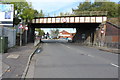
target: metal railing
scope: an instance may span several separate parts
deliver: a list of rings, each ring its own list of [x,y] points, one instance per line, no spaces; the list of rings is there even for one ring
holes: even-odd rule
[[[77,13],[77,17],[78,15],[81,16],[107,16],[108,12],[109,11],[85,11],[73,10],[74,13]]]

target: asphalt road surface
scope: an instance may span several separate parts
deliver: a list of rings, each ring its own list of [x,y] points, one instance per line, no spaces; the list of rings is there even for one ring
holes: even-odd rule
[[[66,43],[68,41],[62,40],[43,40],[44,42],[42,47],[42,51],[39,53],[34,55],[34,56],[31,63],[30,67],[28,71],[27,78],[118,78],[118,67],[119,69],[118,62],[118,56],[119,55],[108,52],[98,50],[98,49],[87,47],[74,44]]]

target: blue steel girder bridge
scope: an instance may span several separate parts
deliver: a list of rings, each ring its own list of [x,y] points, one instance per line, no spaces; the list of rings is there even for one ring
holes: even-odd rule
[[[29,34],[28,38],[30,42],[31,40],[33,43],[34,39],[34,34],[35,28],[76,28],[76,33],[73,39],[74,42],[81,42],[85,41],[89,36],[90,38],[90,43],[93,43],[94,41],[94,33],[96,30],[96,29],[101,23],[106,21],[107,19],[107,17],[105,16],[89,17],[87,16],[88,17],[80,16],[62,16],[58,17],[44,17],[34,18],[30,24],[29,25]],[[84,34],[85,34],[85,38],[83,39],[81,35]]]

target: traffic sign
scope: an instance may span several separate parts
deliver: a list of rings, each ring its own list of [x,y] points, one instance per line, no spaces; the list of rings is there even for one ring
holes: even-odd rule
[[[104,30],[101,30],[102,35],[104,32]]]
[[[63,18],[62,21],[65,22],[67,21],[66,18]]]
[[[24,28],[22,24],[20,24],[19,29],[23,29]]]
[[[29,27],[25,26],[25,30],[28,30],[28,28]]]

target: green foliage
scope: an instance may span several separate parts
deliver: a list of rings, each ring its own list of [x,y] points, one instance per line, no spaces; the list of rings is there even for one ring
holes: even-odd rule
[[[44,17],[44,14],[42,10],[40,10],[39,16],[42,17]]]
[[[27,22],[32,20],[34,18],[39,16],[40,17],[44,17],[44,15],[42,9],[39,13],[38,11],[33,9],[32,6],[32,4],[31,3],[26,1],[27,0],[2,0],[2,3],[7,3],[14,4],[14,8],[15,12],[17,12],[14,16],[14,23],[15,25],[19,24],[20,21],[19,17],[20,18],[25,21],[26,24]],[[1,2],[1,1],[0,0],[0,2]]]
[[[80,3],[78,7],[78,9],[74,10],[73,11],[75,15],[80,16],[81,16],[81,15],[80,11],[84,13],[84,12],[89,11],[107,11],[108,12],[107,16],[110,17],[118,17],[119,13],[118,15],[118,6],[120,5],[114,2],[110,2],[109,0],[105,0],[104,2],[99,1],[101,0],[97,0],[93,3],[87,2]],[[87,15],[89,16],[92,14]]]
[[[14,4],[14,10],[17,12],[14,16],[14,18],[15,22],[14,20],[15,25],[19,24],[19,18],[20,18],[26,22],[26,23],[31,20],[35,17],[36,17],[37,13],[38,14],[37,10],[35,10],[32,8],[32,4],[27,2],[25,1],[27,0],[20,0],[17,2],[18,1],[14,2],[9,2],[12,4]],[[20,2],[19,3],[19,1],[20,1]]]
[[[73,15],[68,12],[64,13],[62,12],[58,15],[63,16],[70,16]]]
[[[42,10],[41,9],[39,13],[37,10],[36,14],[37,13],[35,17],[44,17],[45,16]]]
[[[27,20],[31,20],[35,17],[34,14],[34,10],[31,8],[25,8],[20,16],[22,19]]]
[[[59,33],[59,29],[55,29],[57,30],[51,30],[51,34],[52,38],[53,38],[57,37]]]
[[[39,28],[35,28],[35,31],[38,31],[40,33],[37,35],[42,36],[44,35],[44,31]]]
[[[37,17],[39,13],[37,10],[34,10],[34,17]]]
[[[85,3],[80,3],[78,7],[78,10],[84,11],[85,10],[89,10],[91,7],[91,3],[89,2],[83,2]]]
[[[108,11],[108,17],[117,17],[118,15],[118,4],[117,4],[114,2],[101,2],[101,5],[100,2],[97,4],[100,4],[98,7],[95,7],[90,10],[94,10],[99,11],[97,10],[102,11]],[[96,2],[95,4],[92,5],[96,6]]]
[[[14,18],[14,24],[16,25],[20,23],[22,21],[20,19],[16,18]]]

